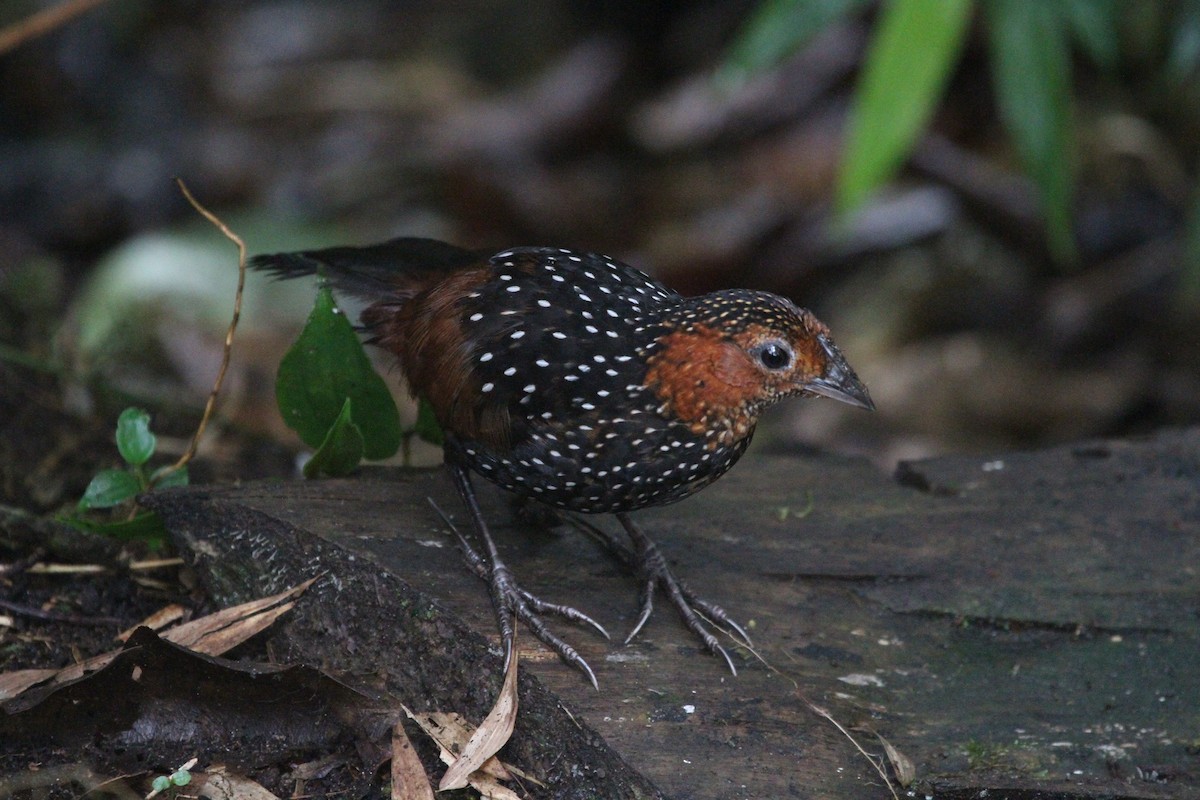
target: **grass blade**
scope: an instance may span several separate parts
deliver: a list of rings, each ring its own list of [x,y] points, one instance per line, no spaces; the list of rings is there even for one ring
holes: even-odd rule
[[[898,0],[884,5],[856,92],[837,192],[837,207],[844,213],[858,207],[870,193],[891,178],[910,152],[926,124],[952,70],[963,44],[973,4],[970,0]]]

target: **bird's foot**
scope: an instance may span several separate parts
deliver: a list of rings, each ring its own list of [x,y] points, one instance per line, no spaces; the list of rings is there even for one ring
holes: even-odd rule
[[[543,600],[517,585],[514,577],[503,561],[493,564],[489,574],[484,576],[487,580],[501,636],[504,651],[507,655],[512,650],[513,618],[518,619],[544,644],[559,655],[563,661],[582,672],[598,690],[598,683],[594,673],[584,658],[571,645],[551,631],[542,618],[542,614],[555,614],[574,623],[589,625],[606,639],[610,638],[603,626],[588,615],[570,606],[552,603]]]
[[[598,683],[593,671],[580,654],[564,640],[550,630],[540,615],[555,614],[573,623],[590,626],[606,639],[611,638],[605,628],[592,617],[570,606],[547,602],[519,586],[511,571],[493,550],[490,563],[479,553],[442,510],[430,499],[430,504],[455,535],[465,562],[474,573],[488,584],[505,659],[504,669],[508,669],[508,660],[513,650],[514,620],[520,620],[534,635],[568,664],[582,672],[598,690]]]
[[[643,581],[640,597],[640,614],[633,628],[625,640],[627,644],[638,634],[652,613],[655,590],[661,588],[678,611],[685,624],[701,641],[710,652],[723,658],[732,674],[738,674],[732,658],[704,623],[729,630],[746,646],[752,646],[747,632],[719,606],[699,597],[673,574],[657,546],[624,514],[617,514],[618,519],[627,531],[635,546],[634,565]]]

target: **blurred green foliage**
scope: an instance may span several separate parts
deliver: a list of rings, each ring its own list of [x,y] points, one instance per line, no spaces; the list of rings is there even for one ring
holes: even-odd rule
[[[925,127],[962,48],[972,6],[971,0],[946,0],[937,3],[926,0],[898,0],[883,6],[872,45],[863,68],[849,122],[845,155],[837,189],[837,206],[844,213],[860,206],[870,193],[892,176],[908,156]]]
[[[1077,258],[1071,227],[1074,183],[1074,138],[1071,119],[1072,53],[1077,49],[1104,71],[1115,71],[1120,65],[1123,39],[1134,24],[1148,25],[1137,4],[1113,0],[892,0],[880,4],[875,31],[861,72],[850,118],[836,201],[841,212],[851,211],[895,175],[918,141],[956,64],[974,17],[979,19],[985,32],[998,110],[1024,168],[1038,191],[1051,255],[1062,265]],[[762,0],[729,50],[721,75],[743,76],[771,66],[807,42],[821,30],[867,5],[857,0]],[[1156,27],[1165,37],[1164,77],[1175,82],[1194,81],[1200,61],[1200,0],[1182,0],[1171,4],[1151,4]]]

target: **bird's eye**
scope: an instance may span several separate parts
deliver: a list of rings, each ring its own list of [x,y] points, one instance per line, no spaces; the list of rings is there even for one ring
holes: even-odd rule
[[[792,352],[788,347],[779,342],[768,342],[760,347],[758,355],[760,362],[767,368],[773,370],[779,370],[790,366],[792,359]]]

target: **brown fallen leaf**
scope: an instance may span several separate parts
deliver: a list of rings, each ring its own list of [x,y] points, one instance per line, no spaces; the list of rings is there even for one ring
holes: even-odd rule
[[[482,800],[523,800],[516,792],[504,786],[494,777],[477,772],[469,780],[470,786],[479,792]]]
[[[317,576],[280,593],[225,609],[181,625],[162,634],[164,639],[207,655],[219,655],[250,638],[267,627],[277,618],[291,609],[293,600],[309,588],[321,576]]]
[[[895,774],[897,783],[903,788],[907,788],[916,778],[916,768],[912,761],[895,747],[881,735],[876,732],[876,736],[882,745]]]
[[[206,772],[194,774],[194,780],[199,786],[199,796],[208,800],[280,800],[277,796],[253,780],[230,772],[223,765],[215,765]]]
[[[475,727],[455,712],[433,712],[415,713],[404,707],[406,713],[439,747],[441,760],[448,765],[453,764],[475,731]],[[482,764],[477,771],[502,780],[509,780],[514,773],[524,779],[528,777],[518,769],[505,764],[494,756]]]
[[[511,641],[512,649],[507,660],[508,668],[496,703],[462,749],[454,763],[450,765],[439,784],[439,791],[461,788],[468,785],[470,776],[501,749],[512,735],[518,708],[517,685],[518,659],[514,636]]]
[[[55,669],[28,669],[7,672],[0,675],[0,701],[4,701],[18,696],[31,687],[42,683],[54,677],[61,670]]]
[[[393,727],[391,739],[391,800],[433,800],[433,791],[423,766],[401,724],[398,720]]]
[[[181,619],[187,611],[182,605],[172,603],[158,610],[140,622],[117,635],[116,639],[122,642],[126,641],[138,627],[145,626],[157,631]]]
[[[255,635],[293,607],[295,599],[317,580],[318,576],[280,593],[222,610],[171,629],[162,634],[163,639],[206,655],[220,655]],[[32,687],[52,679],[56,683],[63,683],[77,679],[110,663],[120,651],[114,650],[84,660],[58,670],[23,670],[0,674],[0,701],[13,699]]]

